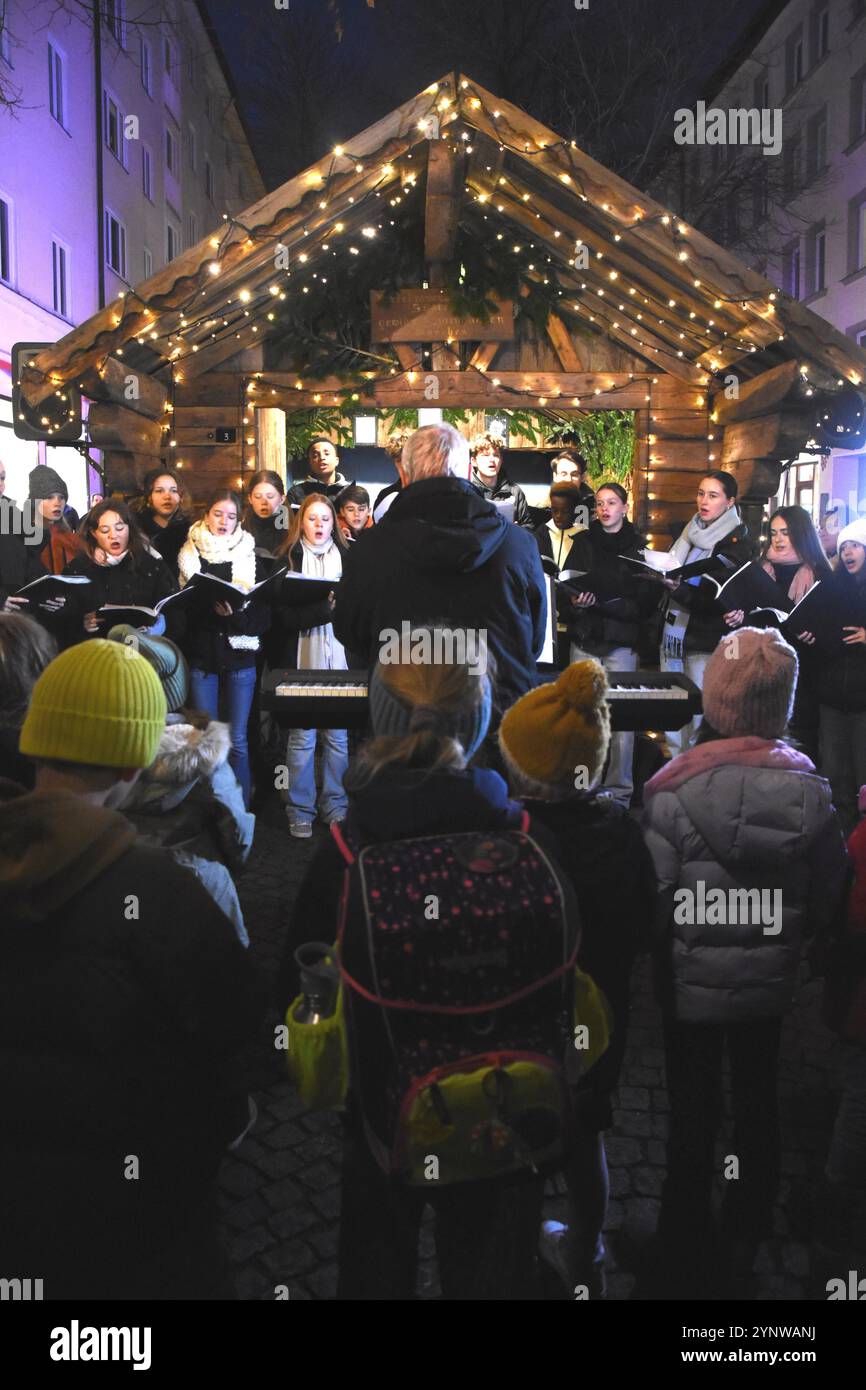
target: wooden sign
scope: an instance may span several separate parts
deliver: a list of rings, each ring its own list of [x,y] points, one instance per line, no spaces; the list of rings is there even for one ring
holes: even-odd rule
[[[476,341],[508,341],[514,338],[514,301],[501,301],[487,323],[475,318],[459,318],[450,310],[448,290],[430,289],[399,290],[387,304],[383,292],[371,290],[371,342],[376,343],[421,343],[469,340]]]

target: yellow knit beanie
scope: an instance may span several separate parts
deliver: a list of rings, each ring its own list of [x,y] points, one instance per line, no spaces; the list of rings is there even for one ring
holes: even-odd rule
[[[146,768],[154,759],[166,719],[166,701],[158,675],[149,662],[130,647],[95,638],[68,649],[49,664],[36,683],[20,737],[20,751],[31,758],[87,764],[109,768]]]
[[[554,787],[592,785],[602,773],[609,746],[610,732],[610,715],[605,695],[608,688],[606,673],[599,662],[587,658],[569,666],[555,682],[543,684],[524,695],[504,714],[499,731],[499,743],[506,761],[521,777],[537,784]]]

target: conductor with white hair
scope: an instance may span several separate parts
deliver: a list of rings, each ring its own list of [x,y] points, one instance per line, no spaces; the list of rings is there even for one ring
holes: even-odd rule
[[[402,457],[403,487],[378,525],[361,533],[345,559],[333,617],[334,632],[347,651],[350,667],[363,669],[372,666],[394,633],[401,633],[403,625],[447,627],[467,634],[467,647],[478,646],[478,633],[495,662],[494,698],[500,712],[536,684],[536,660],[542,650],[547,614],[546,587],[537,546],[531,533],[509,523],[469,482],[471,469],[468,442],[448,423],[421,427],[407,440]]]

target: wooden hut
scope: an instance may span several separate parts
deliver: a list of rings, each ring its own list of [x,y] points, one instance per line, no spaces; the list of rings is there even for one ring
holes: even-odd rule
[[[50,398],[76,386],[90,398],[89,438],[104,454],[107,490],[131,493],[159,460],[184,467],[194,496],[264,465],[285,472],[285,420],[299,410],[397,410],[429,406],[473,411],[532,410],[560,424],[581,411],[634,410],[633,504],[635,520],[660,544],[693,510],[697,477],[710,466],[734,471],[752,523],[778,486],[781,467],[811,439],[818,401],[866,377],[866,355],[833,327],[569,142],[465,76],[451,73],[249,208],[52,345],[23,356],[19,381],[23,411],[35,420]]]

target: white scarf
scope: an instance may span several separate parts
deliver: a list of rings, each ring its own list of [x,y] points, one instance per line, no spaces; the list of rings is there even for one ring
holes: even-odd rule
[[[703,523],[698,514],[694,515],[669,550],[680,566],[708,557],[716,546],[741,524],[741,518],[736,505],[725,511],[711,523]],[[672,595],[666,606],[662,635],[661,660],[662,670],[683,672],[685,638],[690,616],[690,610],[676,603]]]
[[[347,669],[347,661],[343,646],[334,635],[331,623],[299,633],[297,658],[299,670]],[[342,559],[340,547],[331,539],[319,546],[313,546],[302,536],[302,574],[309,577],[339,580],[342,570]]]
[[[248,591],[256,581],[256,561],[254,536],[239,526],[229,535],[219,536],[212,533],[203,519],[192,525],[178,556],[180,584],[183,589],[194,574],[201,573],[201,559],[205,559],[209,565],[231,563],[231,582]],[[257,635],[229,634],[229,645],[236,650],[258,650],[260,644]]]

